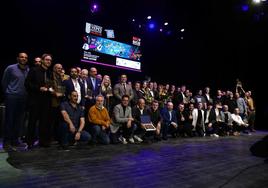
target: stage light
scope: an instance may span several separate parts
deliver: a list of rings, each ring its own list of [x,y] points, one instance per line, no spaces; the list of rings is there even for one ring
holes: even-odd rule
[[[91,12],[94,13],[98,10],[98,5],[97,4],[93,4],[91,8]]]
[[[249,5],[245,4],[244,6],[243,4],[241,8],[243,9],[241,10],[245,12],[249,10]]]
[[[148,29],[154,29],[155,28],[155,24],[153,23],[149,23],[148,27],[150,28]]]
[[[167,26],[168,24],[168,22],[165,22],[164,25]]]
[[[252,0],[254,1],[252,2],[257,4],[261,2],[261,0]]]
[[[172,33],[170,30],[166,32],[166,35],[171,35]]]
[[[182,40],[185,38],[183,37],[179,38]]]
[[[158,30],[161,32],[164,30],[161,28]]]
[[[140,23],[138,27],[141,28],[142,27]]]
[[[147,18],[149,21],[152,17],[151,16],[147,16]]]
[[[186,30],[183,28],[179,31],[184,32]]]
[[[132,19],[132,22],[135,22],[135,19]]]

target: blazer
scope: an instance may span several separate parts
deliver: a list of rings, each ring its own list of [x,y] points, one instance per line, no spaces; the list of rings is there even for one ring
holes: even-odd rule
[[[195,108],[192,113],[193,118],[192,125],[194,126],[194,130],[195,129],[197,122],[198,114],[198,110],[199,109]],[[204,119],[205,115],[204,117],[204,110],[201,110],[202,116],[201,125],[204,130],[205,130]]]
[[[140,116],[141,117],[141,113],[139,108],[137,107],[133,107],[132,112],[132,116],[134,119],[134,123],[138,125],[139,127],[141,124],[141,120]],[[142,115],[149,115],[150,117],[150,111],[149,109],[145,107],[143,111],[143,114]]]
[[[92,93],[92,97],[94,98],[98,95],[100,94],[101,82],[102,81],[96,78],[95,79],[95,87],[94,89],[93,84],[90,76],[89,78],[88,76],[87,81],[88,89],[91,89]]]
[[[73,83],[70,77],[68,80],[64,80],[63,83],[63,84],[65,87],[65,96],[68,97],[68,96],[71,92],[75,90]],[[80,105],[84,106],[85,104],[85,91],[84,86],[80,80],[78,80],[79,86],[80,84],[81,100]]]
[[[216,121],[216,113],[215,108],[213,108],[210,113],[209,120],[210,118],[210,122],[215,123]],[[220,110],[219,109],[220,119],[223,123],[224,119],[224,115],[222,111]]]
[[[171,113],[172,113],[171,121],[170,119],[170,114],[167,108],[163,109],[163,110],[161,114],[162,115],[163,123],[168,125],[172,123],[170,122],[173,122],[177,124],[178,124],[177,117],[177,115],[175,111],[173,109]]]
[[[127,123],[128,119],[128,118],[132,118],[132,110],[130,106],[127,106],[125,110],[125,114],[123,108],[123,106],[121,104],[119,104],[115,106],[113,110],[113,117],[114,123]]]
[[[125,94],[127,94],[129,97],[130,102],[132,100],[134,96],[132,87],[130,85],[126,84],[126,93],[124,90],[124,86],[120,83],[119,83],[115,85],[113,90],[114,94],[114,95],[116,99],[121,101],[122,96]]]

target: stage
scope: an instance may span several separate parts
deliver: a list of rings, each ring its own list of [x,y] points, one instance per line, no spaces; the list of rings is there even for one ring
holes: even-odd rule
[[[258,131],[250,135],[246,135],[215,138],[210,137],[200,138],[178,138],[151,144],[129,145],[88,146],[74,147],[67,151],[58,150],[56,144],[47,149],[41,148],[37,148],[31,151],[24,151],[7,153],[2,150],[0,153],[0,187],[79,187],[145,187],[196,187],[200,188],[231,187],[239,188],[252,187],[260,188],[268,187],[268,163],[262,158],[255,157],[251,155],[249,148],[252,144],[264,137],[268,132]]]

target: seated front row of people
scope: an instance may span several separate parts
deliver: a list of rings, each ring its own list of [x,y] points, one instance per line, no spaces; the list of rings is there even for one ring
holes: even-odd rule
[[[88,128],[88,132],[84,130],[85,124],[84,109],[77,103],[78,95],[76,91],[72,91],[69,96],[69,101],[63,102],[61,105],[61,112],[63,119],[60,128],[61,135],[60,144],[62,148],[66,148],[69,144],[73,144],[80,141],[89,142],[94,144],[98,143],[105,144],[109,144],[111,139],[112,143],[116,143],[120,142],[124,144],[131,143],[139,143],[152,135],[157,140],[161,140],[161,133],[163,139],[167,141],[169,133],[173,137],[177,137],[178,135],[191,137],[195,134],[198,136],[203,136],[207,134],[213,136],[218,137],[218,134],[222,132],[229,132],[233,131],[235,136],[236,135],[247,128],[247,124],[243,122],[242,118],[239,115],[239,109],[235,108],[235,113],[231,115],[228,111],[228,106],[223,106],[223,112],[219,103],[213,108],[210,104],[208,110],[204,111],[202,108],[202,103],[198,104],[197,108],[186,111],[183,104],[179,105],[178,111],[173,110],[173,102],[168,102],[166,106],[160,113],[158,101],[153,101],[151,108],[146,108],[144,99],[139,99],[137,106],[131,108],[129,105],[129,95],[122,95],[121,103],[115,106],[113,110],[113,116],[111,119],[108,112],[103,105],[104,97],[100,95],[96,97],[96,103],[89,109],[88,116],[89,123]],[[145,127],[141,120],[141,116],[149,116],[152,124],[156,128],[155,131],[146,131]]]

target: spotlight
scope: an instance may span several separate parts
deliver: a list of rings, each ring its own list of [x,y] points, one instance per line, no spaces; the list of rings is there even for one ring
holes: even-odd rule
[[[170,36],[172,33],[170,30],[166,32],[166,35]]]
[[[254,1],[252,2],[257,4],[261,2],[261,0],[252,0]]]
[[[133,17],[132,22],[135,22],[135,19]]]
[[[164,25],[167,26],[168,24],[168,22],[165,22]]]
[[[98,7],[98,5],[97,4],[93,4],[91,8],[91,12],[94,13],[97,11]]]
[[[150,28],[148,29],[154,29],[155,28],[155,24],[153,23],[149,23],[148,27]]]
[[[151,16],[147,16],[147,18],[149,21],[152,17]]]
[[[186,30],[183,28],[179,31],[184,32]]]
[[[158,30],[161,32],[163,32],[163,29],[161,28]]]

